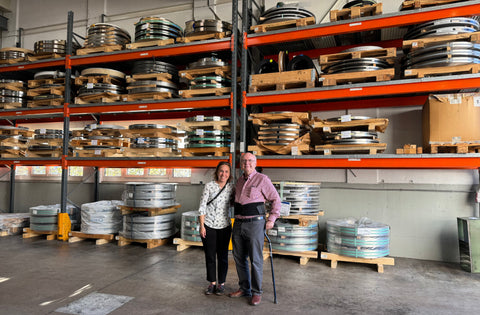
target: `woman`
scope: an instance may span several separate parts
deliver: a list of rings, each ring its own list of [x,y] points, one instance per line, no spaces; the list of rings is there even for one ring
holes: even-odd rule
[[[205,253],[207,275],[207,279],[210,283],[205,292],[206,295],[215,294],[220,295],[224,294],[225,290],[224,286],[228,268],[228,247],[231,235],[231,222],[229,214],[229,209],[233,194],[233,184],[230,183],[231,177],[231,165],[227,162],[220,162],[217,166],[214,175],[214,181],[208,182],[205,186],[200,201],[199,211],[200,233]],[[217,258],[218,260],[218,278],[216,277],[217,271]]]

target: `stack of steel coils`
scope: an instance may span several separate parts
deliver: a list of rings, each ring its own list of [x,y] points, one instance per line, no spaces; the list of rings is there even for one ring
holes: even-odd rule
[[[273,249],[287,251],[312,251],[317,249],[318,245],[318,222],[314,221],[306,226],[302,226],[290,223],[288,219],[278,219],[275,223],[274,227],[267,232],[271,241]]]
[[[276,7],[271,8],[265,11],[260,17],[260,23],[258,24],[263,24],[293,20],[310,17],[316,17],[313,13],[301,7],[294,5],[288,5],[279,2]]]
[[[364,130],[369,126],[367,125],[363,125],[356,127],[347,127],[342,130],[326,132],[323,133],[324,141],[327,144],[372,144],[379,143],[378,135],[378,131],[368,131]],[[365,120],[370,119],[370,117],[362,116],[351,116],[349,118],[351,121],[356,120]],[[342,122],[342,117],[335,117],[325,120],[328,121],[335,121]]]
[[[187,136],[185,140],[186,145],[184,146],[187,148],[209,148],[230,147],[231,137],[230,131],[222,130],[217,130],[212,127],[204,127],[203,129],[197,128],[193,131],[190,131],[186,133]],[[200,117],[196,116],[194,117],[190,117],[185,120],[188,122],[228,121],[229,119],[224,117],[214,116]]]
[[[114,149],[119,150],[123,148],[121,144],[122,140],[129,141],[116,132],[120,129],[125,129],[125,127],[117,125],[110,125],[104,124],[100,125],[96,124],[87,124],[84,129],[90,132],[90,134],[79,138],[75,138],[71,140],[90,140],[90,144],[81,147],[76,149],[89,150],[94,150],[100,152],[103,150],[112,150]],[[112,145],[107,144],[109,141],[116,142],[116,145],[110,144]]]
[[[454,66],[466,64],[480,63],[480,45],[471,42],[461,41],[453,41],[451,42],[438,43],[412,50],[406,56],[403,63],[404,69],[411,69],[431,67],[435,67]],[[425,38],[446,35],[452,35],[475,32],[480,30],[480,25],[478,21],[474,19],[465,17],[456,17],[430,21],[410,28],[404,37],[404,39],[408,40]]]
[[[185,22],[185,36],[201,35],[208,34],[223,33],[230,34],[232,30],[232,26],[231,23],[219,20],[211,19],[204,19],[202,20],[192,20]]]
[[[26,49],[13,47],[10,47],[6,48],[0,49],[0,60],[11,60],[24,59],[29,55],[33,54],[33,51],[28,50]]]
[[[90,203],[82,204],[81,209],[81,232],[89,234],[117,234],[122,228],[122,217],[118,206],[123,204],[123,202],[118,200],[114,200],[110,201],[101,201]]]
[[[1,108],[5,107],[1,104],[7,105],[6,104],[14,103],[17,105],[21,104],[22,107],[26,102],[27,98],[27,94],[25,91],[25,82],[20,80],[4,79],[0,79],[0,83],[3,87],[0,87],[0,106]]]
[[[175,39],[183,36],[183,31],[181,27],[169,20],[164,18],[158,17],[142,17],[135,25],[135,42],[140,42],[142,41],[153,40]]]
[[[34,43],[34,49],[35,55],[50,54],[60,54],[64,55],[66,52],[66,41],[64,40],[42,40]]]
[[[125,183],[125,189],[122,197],[125,206],[131,207],[152,208],[167,208],[176,205],[176,184],[166,183],[155,183],[135,182]]]
[[[99,95],[106,93],[118,95],[124,94],[125,74],[117,70],[104,68],[87,68],[81,72],[81,76],[90,77],[100,76],[104,77],[105,76],[111,78],[110,83],[85,83],[78,88],[77,96],[82,97],[86,96]]]
[[[361,220],[350,219],[327,220],[327,248],[329,252],[345,256],[365,258],[377,258],[389,255],[390,227],[386,224],[374,222],[366,218],[359,219]]]
[[[222,88],[231,86],[231,79],[223,75],[218,75],[212,74],[210,75],[202,75],[196,76],[191,80],[189,82],[189,89],[201,89]],[[188,69],[201,69],[215,67],[219,67],[228,66],[228,63],[215,56],[211,56],[209,57],[205,57],[193,62],[188,65]]]
[[[63,139],[63,130],[51,129],[36,129],[34,132],[34,144],[28,144],[28,152],[32,152],[53,151],[62,149],[61,139]]]
[[[130,148],[143,148],[147,149],[152,148],[156,148],[161,149],[166,148],[170,148],[175,152],[178,148],[178,143],[177,139],[164,137],[144,136],[131,138],[131,143]],[[172,128],[167,126],[155,124],[134,124],[127,127],[131,130],[143,130],[148,129],[151,133],[155,133],[155,129],[164,130],[170,130],[169,134],[173,132]]]
[[[215,67],[219,67],[228,66],[228,62],[224,61],[221,59],[215,56],[208,56],[210,57],[205,57],[201,58],[198,60],[189,64],[188,65],[187,69],[199,69]]]
[[[365,57],[361,58],[346,59],[341,60],[328,65],[321,70],[325,73],[331,74],[342,73],[355,72],[372,71],[385,69],[393,67],[390,63],[385,60],[377,58],[371,57]],[[360,46],[350,49],[348,49],[342,52],[349,52],[382,49],[382,47],[374,46]]]
[[[304,127],[298,124],[294,123],[271,123],[266,125],[261,125],[258,132],[258,140],[260,140],[263,145],[278,146],[283,146],[288,145],[292,142],[296,140],[305,133]]]
[[[87,35],[84,45],[87,48],[104,46],[109,45],[120,45],[124,46],[131,42],[131,38],[128,32],[121,28],[115,25],[106,23],[97,23],[92,25],[88,28]]]
[[[176,233],[175,224],[175,213],[168,214],[153,216],[149,216],[145,214],[124,215],[123,220],[123,229],[120,234],[122,236],[129,239],[164,239],[170,237]]]
[[[201,242],[200,229],[199,217],[200,215],[199,211],[190,211],[182,213],[181,230],[181,239],[188,241]]]
[[[58,228],[58,215],[61,211],[60,209],[60,205],[56,205],[40,206],[31,207],[29,210],[30,214],[30,229],[34,231],[56,231]],[[66,212],[68,213],[72,226],[72,230],[76,230],[78,227],[80,212],[77,208],[69,204],[67,207]]]
[[[175,65],[159,60],[139,60],[134,62],[132,70],[132,75],[143,74],[171,74],[171,79],[156,80],[155,78],[136,79],[131,81],[128,86],[128,93],[131,94],[143,93],[162,92],[170,92],[174,95],[178,95],[178,70]]]
[[[16,155],[21,156],[21,150],[25,150],[25,143],[27,142],[28,138],[22,135],[25,131],[29,131],[27,127],[0,126],[0,153],[7,153],[10,155]]]
[[[34,77],[35,80],[46,80],[37,85],[36,83],[35,88],[29,89],[33,92],[34,89],[46,89],[41,91],[47,91],[45,95],[43,92],[39,93],[33,93],[32,99],[33,101],[48,100],[60,100],[64,98],[64,93],[58,93],[64,91],[63,89],[65,85],[65,73],[60,71],[42,71],[35,74]],[[62,80],[56,80],[60,78]]]
[[[273,184],[277,190],[282,200],[290,203],[290,214],[313,215],[317,215],[320,210],[320,183],[304,182],[273,182]]]

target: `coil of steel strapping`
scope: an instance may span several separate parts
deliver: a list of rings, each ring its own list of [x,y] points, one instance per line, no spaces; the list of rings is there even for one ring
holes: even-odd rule
[[[471,18],[465,17],[451,17],[453,18],[448,18],[430,21],[421,24],[415,25],[410,27],[406,34],[404,35],[404,39],[407,40],[436,36],[447,35],[454,35],[464,33],[475,32],[480,30],[480,23],[476,20]]]
[[[273,123],[260,127],[258,134],[258,138],[262,143],[266,145],[281,146],[287,145],[294,141],[300,137],[302,130],[301,126],[297,124],[285,123]]]
[[[20,80],[4,79],[0,79],[0,83],[8,83],[0,88],[0,103],[21,103],[22,105],[26,102],[27,98],[27,94],[25,93],[24,88],[25,82]],[[20,87],[10,87],[9,88],[9,84],[11,84]]]
[[[273,182],[274,187],[276,188],[282,200],[285,201],[290,202],[291,206],[290,209],[290,213],[293,214],[316,215],[320,210],[320,183],[298,182]]]
[[[162,129],[167,128],[171,130],[171,127],[165,126],[167,125],[151,124],[133,124],[128,126],[128,129],[132,130],[133,129]]]
[[[201,134],[198,130],[194,132],[188,132],[185,141],[187,149],[188,148],[214,147],[229,147],[231,139],[230,138],[231,133],[229,131],[213,130],[202,130]]]
[[[204,116],[198,115],[196,116],[188,117],[184,120],[187,122],[193,122],[220,121],[229,121],[230,119],[226,117],[216,116]]]
[[[290,223],[289,220],[282,219],[278,219],[275,223],[274,227],[267,232],[271,240],[273,249],[289,251],[308,251],[317,249],[318,245],[318,222],[313,222],[306,226],[302,226]]]
[[[181,237],[183,240],[199,242],[201,241],[200,232],[199,226],[200,228],[199,217],[200,215],[199,211],[188,211],[183,213],[182,212],[181,233]]]
[[[194,62],[188,64],[188,69],[198,69],[214,67],[218,67],[227,66],[229,62],[223,61],[223,60],[219,58],[214,56],[209,56],[211,57],[205,57],[198,60]]]
[[[159,17],[142,17],[135,25],[135,41],[138,42],[149,40],[175,39],[183,36],[183,32],[182,28],[178,25],[167,19]]]
[[[26,51],[21,49],[16,50],[15,48],[10,48],[7,50],[0,50],[0,60],[5,60],[16,59],[25,58],[27,55]]]
[[[133,148],[168,148],[177,149],[177,141],[173,139],[162,138],[158,137],[145,137],[143,138],[134,138],[132,143],[130,147]]]
[[[229,33],[232,31],[232,27],[231,23],[224,21],[212,19],[205,19],[201,20],[192,20],[185,22],[185,36],[200,35],[207,34],[224,33],[222,32]]]
[[[390,68],[392,66],[387,62],[378,58],[356,58],[354,59],[350,59],[338,61],[332,64],[325,67],[323,71],[330,74],[353,72],[372,71]]]
[[[36,206],[29,208],[30,216],[30,229],[34,231],[56,231],[58,228],[58,215],[61,211],[60,209],[60,205],[56,204],[58,205]],[[79,222],[80,211],[72,205],[68,204],[66,210],[69,216],[72,225],[72,229],[76,229]]]
[[[131,94],[141,93],[156,92],[167,92],[178,93],[178,85],[172,82],[166,81],[143,80],[133,81],[133,82],[129,83],[129,88],[128,93]]]
[[[125,129],[125,127],[119,125],[103,124],[87,124],[84,129],[88,131],[97,130],[104,130],[121,129]]]
[[[121,230],[123,221],[121,213],[118,206],[123,204],[122,201],[117,200],[105,201],[104,201],[82,204],[81,209],[81,232],[89,234],[116,234]]]
[[[371,258],[377,258],[389,255],[389,249],[390,227],[385,224],[372,221],[366,218],[359,219],[361,220],[349,219],[327,220],[327,247],[329,252],[352,257]]]
[[[121,235],[129,239],[157,239],[168,238],[176,233],[175,226],[175,213],[155,216],[139,215],[127,215],[123,217],[123,229]]]
[[[315,15],[311,12],[301,7],[293,5],[288,5],[279,2],[276,7],[273,7],[267,10],[261,15],[259,19],[261,24],[271,23],[285,21],[290,20],[294,20],[302,18],[313,17],[315,18]]]
[[[34,51],[36,55],[43,54],[57,53],[58,54],[65,54],[66,52],[66,41],[64,40],[41,40],[34,43]]]
[[[60,149],[63,146],[57,145],[52,145],[50,140],[59,139],[63,139],[63,130],[51,129],[36,129],[34,132],[34,139],[37,140],[34,145],[29,145],[28,148],[29,151],[43,151]],[[43,140],[45,141],[38,141]],[[59,142],[54,142],[57,143]]]
[[[112,84],[102,83],[87,84],[89,83],[82,85],[78,90],[78,94],[76,94],[80,97],[84,96],[95,95],[104,93],[119,94],[123,94],[125,89],[121,86]]]
[[[163,73],[168,73],[172,75],[172,81],[178,81],[178,70],[176,66],[172,64],[163,61],[157,60],[138,60],[133,63],[132,74],[140,74]]]
[[[158,183],[126,183],[123,195],[123,200],[126,206],[148,208],[164,208],[173,206],[176,204],[175,199],[176,184]]]
[[[194,79],[190,81],[190,86],[193,88],[199,88],[202,86],[210,86],[215,88],[226,87],[230,86],[231,84],[231,80],[223,77],[221,76],[199,76],[194,78]]]
[[[343,131],[333,132],[327,133],[324,135],[325,143],[330,144],[360,144],[375,143],[379,143],[378,137],[378,133],[373,131],[367,132],[369,131],[350,131],[348,132]]]
[[[106,45],[121,45],[123,46],[131,42],[131,37],[127,31],[115,25],[106,23],[97,23],[90,26],[87,31],[87,35],[85,41],[84,46],[88,48],[91,47],[98,47]]]

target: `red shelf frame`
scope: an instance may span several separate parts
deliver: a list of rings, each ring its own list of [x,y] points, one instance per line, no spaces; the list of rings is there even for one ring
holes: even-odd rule
[[[60,166],[62,165],[62,161],[61,159],[51,160],[41,160],[22,158],[17,159],[13,159],[9,158],[11,159],[0,159],[0,164],[2,165],[11,166],[15,165],[16,166],[21,166],[19,165],[26,166]]]
[[[37,69],[53,67],[65,67],[65,62],[66,64],[65,58],[60,58],[50,61],[41,62],[29,63],[24,63],[16,64],[5,66],[0,66],[0,73],[4,72],[8,72],[21,71]]]
[[[171,159],[167,160],[163,159],[152,160],[140,159],[118,159],[112,160],[106,159],[102,160],[98,159],[82,159],[66,158],[66,166],[103,167],[140,168],[160,167],[171,168],[215,168],[220,161],[229,161],[229,156],[219,157],[215,159],[186,159],[182,158],[178,159]]]

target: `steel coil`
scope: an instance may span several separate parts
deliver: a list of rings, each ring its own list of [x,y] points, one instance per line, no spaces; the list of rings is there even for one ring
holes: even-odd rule
[[[86,47],[98,47],[106,45],[120,45],[124,46],[131,42],[131,38],[128,32],[121,28],[115,25],[106,23],[97,23],[92,25],[87,29],[87,34],[84,45]]]
[[[65,54],[66,52],[66,41],[64,40],[41,40],[34,43],[34,50],[35,54],[48,54],[52,53],[61,54]]]
[[[480,25],[478,21],[474,19],[466,17],[454,17],[452,18],[448,18],[430,21],[417,25],[410,27],[406,34],[404,35],[404,39],[409,40],[442,35],[454,35],[464,33],[476,32],[476,31],[480,30]]]
[[[183,31],[181,27],[173,22],[167,19],[159,17],[142,17],[135,25],[135,41],[138,42],[149,40],[158,39],[175,39],[183,36]]]
[[[295,214],[316,215],[320,210],[320,183],[296,182],[273,182],[274,187],[276,188],[282,200],[291,203],[290,212],[291,214]]]
[[[90,203],[82,204],[81,209],[81,232],[89,234],[116,234],[121,230],[123,221],[122,216],[118,207],[118,206],[124,204],[118,200],[113,200],[111,201],[101,201]]]
[[[127,183],[122,198],[126,206],[134,207],[157,208],[164,208],[173,206],[176,204],[175,197],[176,184],[169,184],[161,183],[163,184],[145,183]]]
[[[229,33],[232,31],[232,27],[231,23],[225,21],[210,19],[204,19],[200,20],[190,21],[185,22],[186,26],[185,27],[185,36],[200,35],[207,34],[224,33],[222,32]]]
[[[190,69],[200,69],[214,67],[219,67],[226,66],[229,64],[218,57],[212,56],[211,57],[207,57],[201,58],[195,62],[189,63],[187,68]]]
[[[123,219],[123,228],[121,235],[130,239],[156,239],[167,238],[176,233],[174,225],[175,214],[167,214],[165,215],[152,216],[140,215],[126,215]]]
[[[301,7],[292,5],[286,5],[279,2],[276,7],[273,7],[267,10],[261,15],[259,19],[261,24],[271,23],[285,21],[289,20],[293,20],[310,17],[316,17],[313,13]]]

